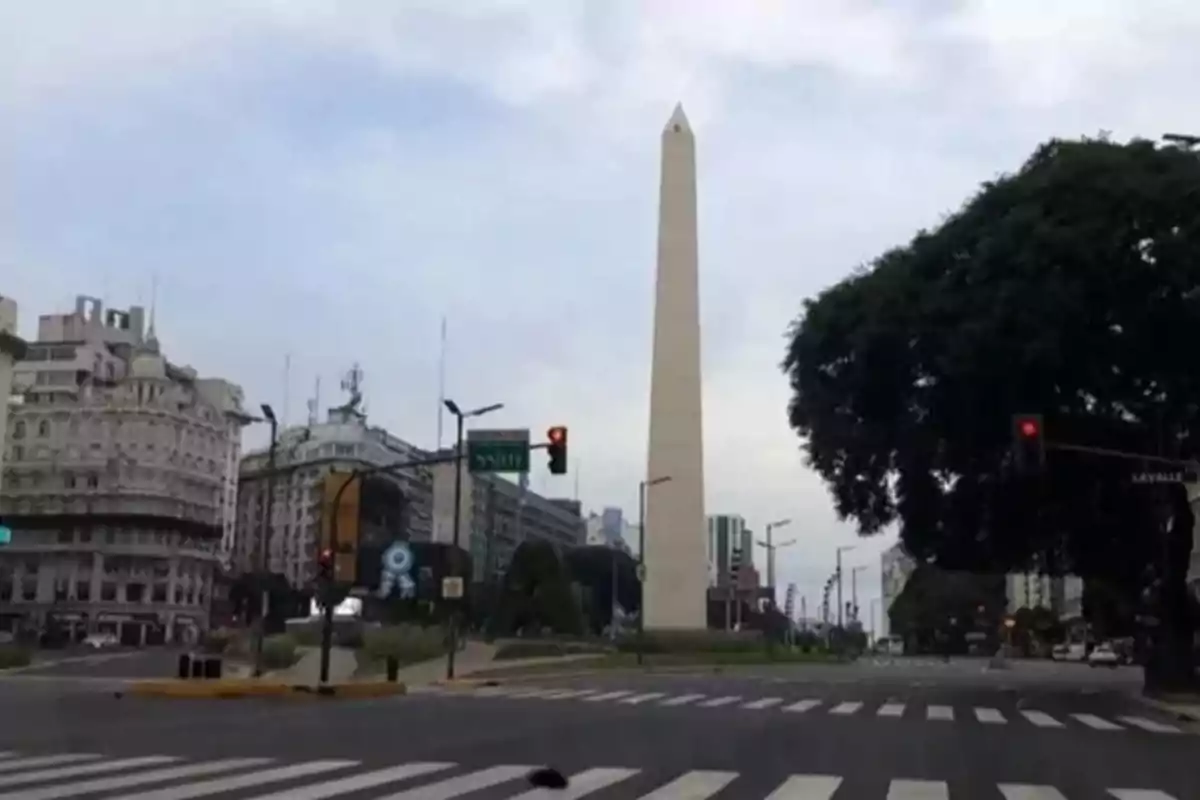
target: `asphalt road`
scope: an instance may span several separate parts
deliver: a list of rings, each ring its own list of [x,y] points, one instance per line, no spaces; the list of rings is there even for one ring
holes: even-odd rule
[[[1200,775],[1194,768],[1200,732],[1142,706],[1121,684],[1076,686],[1053,679],[1003,687],[985,682],[923,681],[906,674],[841,683],[798,675],[607,677],[600,686],[584,678],[440,692],[428,690],[389,700],[344,702],[151,701],[117,696],[108,691],[45,692],[23,698],[0,690],[0,750],[15,753],[0,762],[0,800],[49,800],[80,795],[165,800],[193,797],[246,798],[282,793],[280,800],[395,797],[400,791],[424,787],[421,792],[398,795],[404,800],[510,798],[521,794],[524,769],[549,764],[577,777],[574,792],[537,797],[704,799],[723,788],[718,799],[755,798],[818,800],[1100,800],[1193,800],[1200,795]],[[667,784],[677,791],[649,795]]]
[[[97,650],[88,648],[73,648],[61,650],[41,651],[32,665],[18,670],[10,670],[3,674],[53,677],[124,678],[136,679],[140,678],[173,677],[176,672],[178,655],[182,650],[169,648],[125,649],[118,648]]]

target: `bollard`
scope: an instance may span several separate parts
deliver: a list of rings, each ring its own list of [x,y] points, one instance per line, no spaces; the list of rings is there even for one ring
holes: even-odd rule
[[[398,678],[399,664],[398,658],[394,656],[388,656],[386,659],[386,680],[393,683],[397,682]]]
[[[203,675],[205,679],[214,680],[219,680],[222,676],[222,659],[218,656],[210,656],[204,659],[204,666]]]
[[[188,679],[191,674],[191,658],[190,654],[185,653],[180,655],[178,659],[177,673],[178,679]]]
[[[204,659],[191,654],[190,659],[191,668],[190,673],[190,677],[199,679],[204,677]]]

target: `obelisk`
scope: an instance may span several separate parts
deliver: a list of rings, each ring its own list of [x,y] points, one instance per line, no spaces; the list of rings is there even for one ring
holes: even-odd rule
[[[656,291],[654,319],[646,499],[644,617],[646,629],[704,629],[707,621],[707,559],[705,541],[701,359],[699,304],[697,198],[695,138],[681,104],[676,107],[662,133],[662,142]]]

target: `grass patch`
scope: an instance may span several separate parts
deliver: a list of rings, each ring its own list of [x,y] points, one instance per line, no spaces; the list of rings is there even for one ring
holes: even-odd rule
[[[0,645],[0,669],[7,669],[25,667],[31,665],[33,658],[33,651],[29,648],[16,645]]]
[[[610,652],[610,648],[598,643],[573,641],[544,641],[531,640],[527,641],[510,641],[499,644],[494,657],[495,661],[537,658],[558,657],[591,654],[601,655]]]

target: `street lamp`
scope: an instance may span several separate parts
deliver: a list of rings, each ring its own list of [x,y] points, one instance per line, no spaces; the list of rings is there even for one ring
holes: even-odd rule
[[[645,625],[645,600],[644,585],[646,576],[645,555],[645,543],[646,539],[645,518],[646,493],[648,488],[672,481],[672,476],[661,476],[640,481],[639,486],[639,551],[638,574],[640,605],[638,619],[638,631],[637,664],[642,665],[644,657],[643,652]]]
[[[503,408],[503,403],[496,403],[464,412],[453,400],[445,399],[442,403],[456,419],[456,457],[454,462],[456,470],[454,488],[454,515],[452,531],[455,571],[458,572],[458,549],[460,545],[461,525],[462,476],[464,464],[464,428],[466,419],[481,416]],[[457,645],[456,615],[452,612],[449,616],[449,628],[446,676],[448,680],[454,678],[455,657]]]
[[[855,544],[836,547],[836,579],[837,589],[838,611],[837,615],[839,628],[844,627],[843,618],[844,611],[843,598],[843,586],[842,553],[855,549]]]
[[[773,542],[773,531],[786,526],[792,523],[792,518],[785,518],[766,524],[766,541],[759,543],[767,549],[767,584],[770,589],[772,605],[775,601],[775,554],[776,546]],[[788,544],[795,543],[792,539]]]
[[[856,621],[858,618],[857,587],[857,582],[856,577],[858,573],[867,569],[865,565],[851,567],[851,596],[852,598],[851,603],[855,616]]]
[[[257,572],[260,583],[258,618],[254,641],[254,677],[261,677],[263,672],[263,653],[265,634],[265,619],[269,597],[266,577],[268,569],[268,540],[272,531],[272,520],[278,437],[278,420],[271,406],[264,403],[261,407],[263,417],[270,425],[270,441],[265,485],[266,499],[264,505],[264,517],[260,531]]]

